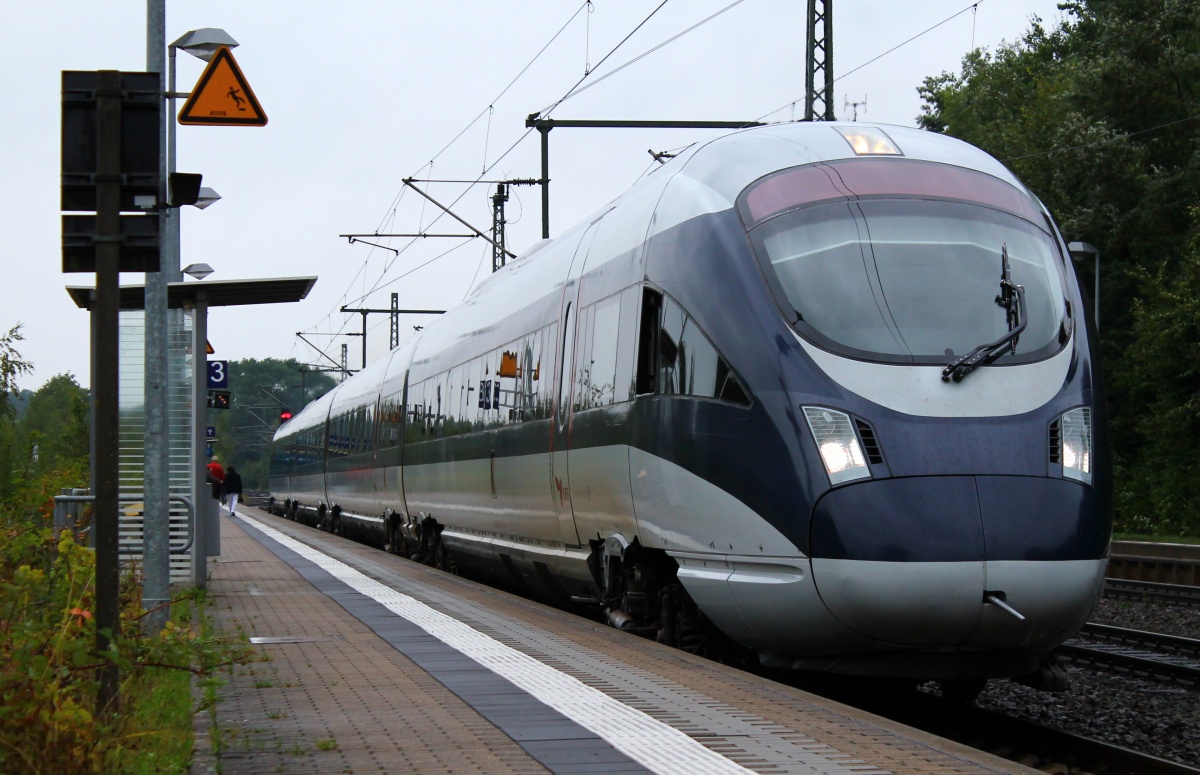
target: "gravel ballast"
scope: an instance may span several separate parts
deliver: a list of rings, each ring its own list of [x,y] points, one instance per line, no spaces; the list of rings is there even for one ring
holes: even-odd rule
[[[1039,692],[1008,681],[992,681],[975,702],[979,706],[1130,748],[1194,767],[1200,767],[1200,692],[1151,681],[1069,666],[1070,688],[1062,694]],[[1200,609],[1151,603],[1103,600],[1092,618],[1092,622],[1198,639],[1200,635]]]

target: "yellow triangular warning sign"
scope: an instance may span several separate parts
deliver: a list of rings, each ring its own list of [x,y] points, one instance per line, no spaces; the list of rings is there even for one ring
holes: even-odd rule
[[[206,354],[215,354],[215,350],[211,344],[207,339],[206,341]]]
[[[179,114],[178,119],[181,124],[229,126],[265,126],[267,118],[228,48],[222,46],[215,53]]]

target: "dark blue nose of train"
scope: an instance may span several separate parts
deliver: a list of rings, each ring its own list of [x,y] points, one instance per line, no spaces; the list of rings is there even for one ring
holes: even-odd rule
[[[1091,611],[1102,578],[1108,538],[1103,507],[1093,489],[1067,480],[1013,476],[932,476],[869,481],[829,491],[816,505],[812,518],[810,547],[814,581],[825,605],[843,623],[867,637],[893,644],[949,647],[959,645],[999,648],[1035,645],[1081,625]]]

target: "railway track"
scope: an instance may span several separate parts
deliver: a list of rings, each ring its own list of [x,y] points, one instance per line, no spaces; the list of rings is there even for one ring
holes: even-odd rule
[[[1003,712],[949,702],[925,691],[882,700],[830,695],[833,699],[854,705],[913,727],[1047,771],[1058,771],[1051,766],[1060,763],[1069,770],[1116,775],[1200,775],[1200,768],[1160,758],[1125,747],[1013,716]]]
[[[1200,640],[1089,623],[1077,637],[1058,649],[1059,655],[1079,665],[1125,673],[1131,676],[1200,689]]]
[[[992,741],[985,746],[993,751],[997,745],[1012,747],[1016,751],[1026,751],[1038,757],[1040,768],[1052,763],[1061,763],[1071,768],[1079,767],[1086,772],[1120,773],[1124,775],[1200,775],[1200,769],[1156,757],[1120,746],[984,709],[971,708],[966,712],[960,711],[944,714],[950,717],[947,730],[958,734],[937,733],[974,745],[980,740]]]
[[[1109,578],[1105,580],[1104,596],[1125,600],[1132,600],[1142,602],[1154,601],[1193,606],[1200,606],[1200,587],[1182,585]]]

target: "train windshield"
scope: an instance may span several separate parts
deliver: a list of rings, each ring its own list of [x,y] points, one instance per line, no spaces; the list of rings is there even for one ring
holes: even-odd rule
[[[1008,329],[1007,310],[998,304],[1003,248],[1007,248],[1013,282],[1025,286],[1027,328],[1020,336],[1016,354],[1006,353],[997,363],[1020,363],[1047,357],[1062,347],[1066,305],[1057,249],[1049,234],[1026,218],[986,203],[923,197],[893,198],[877,193],[871,197],[841,196],[767,215],[750,232],[757,251],[776,289],[795,313],[797,331],[819,345],[858,358],[894,362],[941,364],[1003,336]]]

